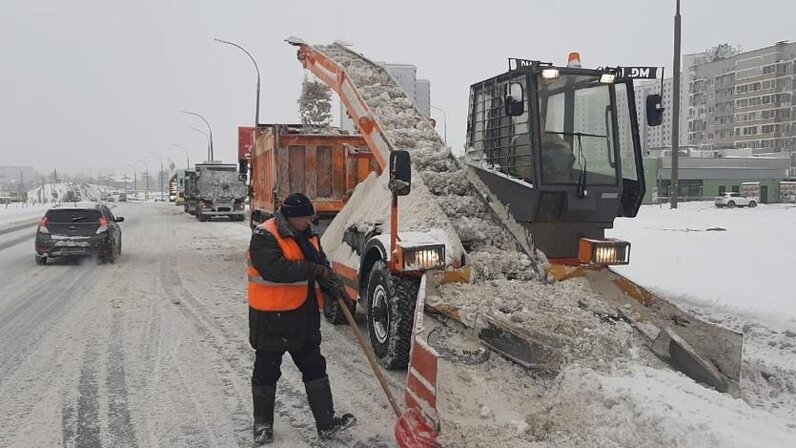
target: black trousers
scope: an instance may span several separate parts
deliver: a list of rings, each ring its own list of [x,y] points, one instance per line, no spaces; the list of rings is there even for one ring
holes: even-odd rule
[[[301,349],[288,351],[294,362],[302,374],[302,379],[305,383],[326,376],[326,361],[320,350],[320,335],[306,338]],[[265,386],[275,385],[281,376],[281,363],[285,351],[272,351],[256,350],[254,368],[251,384]]]

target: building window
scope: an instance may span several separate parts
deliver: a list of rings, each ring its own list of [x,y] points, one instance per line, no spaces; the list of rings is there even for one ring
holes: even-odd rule
[[[718,195],[723,195],[726,191],[726,186],[724,185],[719,185],[718,190]]]

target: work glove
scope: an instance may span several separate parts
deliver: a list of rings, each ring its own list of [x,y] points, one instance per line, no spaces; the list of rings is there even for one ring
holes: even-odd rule
[[[322,288],[335,300],[339,297],[342,298],[351,311],[354,309],[354,302],[347,292],[343,283],[339,276],[330,268],[328,271],[330,275],[327,279],[319,280],[318,281]]]
[[[310,279],[316,281],[322,285],[329,282],[335,275],[331,268],[321,264],[314,263],[311,268],[309,274]]]

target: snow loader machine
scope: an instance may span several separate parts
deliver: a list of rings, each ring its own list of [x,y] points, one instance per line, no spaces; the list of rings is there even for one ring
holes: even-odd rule
[[[555,373],[561,365],[568,336],[533,316],[515,319],[515,314],[499,305],[501,291],[510,291],[516,300],[525,292],[579,278],[599,300],[578,300],[577,309],[611,326],[619,321],[630,325],[654,358],[708,386],[735,395],[739,393],[742,335],[695,317],[608,268],[629,263],[630,242],[604,238],[616,217],[636,217],[646,190],[633,80],[656,78],[655,67],[581,68],[579,54],[572,54],[566,67],[527,59],[509,59],[508,71],[471,86],[465,157],[457,159],[384,68],[339,43],[314,47],[297,38],[288,38],[304,67],[336,92],[382,170],[361,182],[324,235],[323,244],[348,292],[365,309],[371,344],[383,368],[408,370],[404,391],[408,411],[394,428],[401,446],[438,446],[436,435],[459,430],[468,411],[484,417],[484,402],[506,414],[513,407],[527,406],[527,390],[515,378]],[[648,125],[660,125],[662,112],[659,94],[645,98]],[[462,390],[484,390],[479,401],[469,400]],[[340,324],[339,309],[323,310],[328,319]]]

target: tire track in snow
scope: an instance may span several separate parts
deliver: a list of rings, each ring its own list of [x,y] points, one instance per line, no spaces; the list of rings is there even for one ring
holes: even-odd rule
[[[6,227],[0,227],[0,236],[4,235],[20,230],[36,226],[39,221],[38,219],[36,220],[29,220],[22,223],[13,223]]]
[[[64,421],[64,445],[69,446],[73,444],[78,448],[101,447],[100,437],[99,414],[98,389],[95,367],[99,358],[94,350],[88,350],[86,354],[81,371],[78,389],[77,410],[64,409],[63,415],[76,416],[76,422]],[[65,428],[77,427],[73,433],[75,437],[73,441],[66,438],[67,433],[72,433]]]
[[[0,243],[0,251],[17,245],[26,241],[33,240],[36,235],[25,235],[16,238],[10,241]]]
[[[98,274],[99,269],[84,269],[78,268],[63,270],[58,277],[43,279],[32,283],[32,287],[21,294],[18,300],[19,305],[10,311],[0,314],[0,338],[3,342],[3,353],[9,356],[0,362],[0,385],[20,367],[25,359],[49,333],[47,323],[66,314],[75,306],[81,295],[76,293],[84,284],[90,284]]]
[[[172,254],[159,262],[162,286],[167,295],[197,331],[212,347],[214,352],[219,355],[215,362],[214,371],[219,377],[223,385],[223,394],[225,398],[225,407],[232,412],[230,416],[235,426],[235,434],[239,446],[249,447],[251,443],[250,427],[251,423],[249,413],[243,406],[245,402],[244,392],[234,385],[241,379],[234,373],[240,371],[239,366],[233,365],[237,357],[229,354],[230,341],[235,340],[227,335],[208,317],[206,310],[202,310],[199,302],[184,286],[176,268],[176,256]]]
[[[106,380],[109,397],[109,432],[111,440],[111,446],[128,447],[137,446],[135,434],[131,420],[128,402],[126,377],[124,368],[125,360],[122,349],[123,343],[123,337],[121,329],[121,312],[117,310],[113,313],[109,349],[109,355]]]

